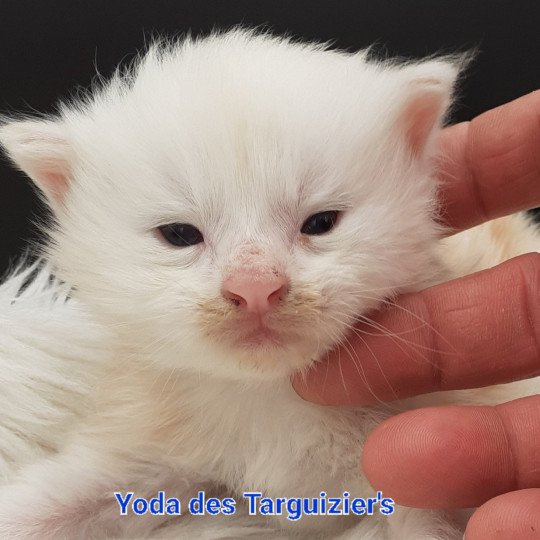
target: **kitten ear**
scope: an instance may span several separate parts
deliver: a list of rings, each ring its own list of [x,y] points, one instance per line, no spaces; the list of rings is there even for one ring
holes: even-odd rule
[[[20,121],[8,121],[0,125],[0,143],[13,162],[30,177],[44,194],[53,206],[61,203],[68,189],[71,178],[71,168],[72,150],[67,140],[62,123],[49,120],[24,120]]]
[[[416,64],[407,65],[399,69],[399,74],[403,81],[404,92],[397,118],[397,130],[405,140],[405,144],[407,149],[414,158],[423,158],[428,152],[432,137],[442,125],[446,114],[451,103],[454,87],[458,74],[464,63],[464,59],[439,59]]]

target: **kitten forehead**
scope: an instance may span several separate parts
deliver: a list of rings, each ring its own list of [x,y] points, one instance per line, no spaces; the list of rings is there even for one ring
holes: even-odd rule
[[[161,100],[165,97],[169,112],[184,112],[188,110],[198,114],[206,111],[237,116],[240,111],[250,109],[253,104],[262,119],[265,114],[264,101],[272,107],[265,112],[271,114],[278,104],[296,111],[301,104],[300,97],[309,97],[334,91],[343,87],[343,82],[335,79],[348,70],[352,55],[324,50],[318,45],[291,45],[288,40],[257,35],[244,31],[237,31],[196,41],[190,40],[171,45],[155,44],[134,66],[128,74],[118,74],[98,93],[87,101],[88,109],[98,116],[102,112],[108,115],[110,106],[118,107],[124,104],[128,113],[131,106],[138,104],[142,107],[141,113],[157,110],[165,104]],[[295,97],[296,107],[288,100]],[[310,87],[311,96],[303,94]],[[355,60],[360,60],[363,55],[355,55]],[[156,107],[150,108],[149,98]]]
[[[177,181],[181,198],[188,195],[187,189],[198,191],[210,181],[214,190],[219,183],[228,190],[235,189],[240,192],[253,183],[269,184],[271,191],[290,189],[292,176],[305,183],[312,177],[314,168],[328,167],[332,146],[349,144],[361,131],[358,120],[352,122],[351,108],[369,107],[370,94],[362,89],[371,87],[359,74],[369,72],[376,77],[376,70],[366,67],[362,56],[325,51],[319,46],[297,45],[293,47],[283,40],[251,35],[245,32],[236,32],[197,42],[190,41],[167,50],[153,47],[140,63],[129,86],[125,78],[118,77],[83,109],[82,116],[67,110],[65,115],[73,120],[73,132],[82,153],[88,148],[102,152],[105,162],[140,165],[134,155],[145,159],[148,167]],[[125,152],[123,160],[117,161],[118,152]],[[355,67],[362,64],[364,69],[355,74]]]

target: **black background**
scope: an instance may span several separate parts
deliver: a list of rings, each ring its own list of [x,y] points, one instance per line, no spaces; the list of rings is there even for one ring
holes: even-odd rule
[[[482,112],[540,87],[540,2],[536,0],[311,0],[242,1],[212,0],[0,0],[0,113],[41,111],[53,111],[56,99],[69,96],[75,86],[89,86],[97,71],[107,76],[120,61],[129,59],[155,34],[180,35],[190,29],[193,34],[206,33],[214,28],[227,28],[235,24],[264,25],[278,33],[287,32],[310,40],[333,41],[337,47],[355,50],[375,43],[382,54],[419,57],[439,52],[453,52],[477,48],[479,53],[462,85],[460,101],[453,116],[455,121],[467,120]],[[27,245],[28,239],[36,237],[39,228],[31,224],[36,216],[43,215],[29,182],[3,159],[0,163],[0,274]]]

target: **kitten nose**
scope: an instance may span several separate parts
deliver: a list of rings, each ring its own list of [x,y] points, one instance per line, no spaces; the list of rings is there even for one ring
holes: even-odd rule
[[[252,276],[248,275],[243,275],[229,278],[223,283],[222,292],[223,297],[249,312],[262,315],[270,311],[288,292],[288,284],[286,278],[279,276],[272,276],[262,280],[254,280]]]

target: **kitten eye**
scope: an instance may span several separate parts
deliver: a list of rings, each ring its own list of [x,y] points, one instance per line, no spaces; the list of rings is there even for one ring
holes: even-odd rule
[[[338,211],[325,211],[313,215],[306,220],[302,226],[301,231],[303,234],[310,235],[321,235],[331,230],[335,226],[338,215]]]
[[[186,247],[198,244],[204,241],[202,233],[195,227],[189,224],[177,223],[173,223],[158,227],[161,234],[166,241],[172,245],[180,247]]]

